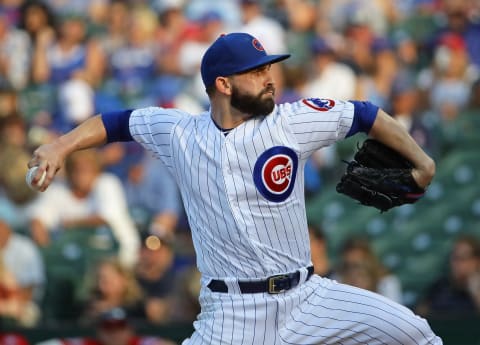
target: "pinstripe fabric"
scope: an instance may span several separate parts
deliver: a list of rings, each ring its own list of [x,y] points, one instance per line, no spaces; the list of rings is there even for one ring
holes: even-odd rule
[[[226,136],[215,126],[208,112],[195,117],[175,109],[147,108],[133,111],[130,120],[130,130],[134,139],[161,158],[170,169],[178,182],[192,231],[199,269],[204,276],[211,278],[235,277],[241,279],[263,278],[275,274],[292,271],[310,265],[310,256],[306,217],[304,209],[303,166],[310,153],[345,136],[351,126],[353,114],[353,104],[339,101],[332,110],[321,112],[313,109],[300,102],[276,106],[272,114],[263,118],[246,122],[234,129]],[[256,187],[253,175],[255,163],[260,155],[271,147],[285,147],[291,150],[299,161],[291,196],[280,202],[270,201],[261,194]]]
[[[380,345],[408,344],[417,345],[431,345],[442,344],[441,339],[435,336],[424,319],[414,315],[410,310],[377,294],[313,275],[310,280],[287,292],[279,295],[259,294],[237,294],[211,293],[208,288],[202,289],[200,300],[202,311],[194,325],[195,331],[191,338],[184,341],[182,345],[218,344],[283,345],[331,345],[335,344],[352,345],[357,344]]]
[[[392,303],[377,295],[314,276],[310,280],[287,292],[277,295],[261,294],[239,294],[237,280],[255,280],[281,273],[291,272],[310,265],[310,250],[305,209],[303,171],[306,160],[315,150],[344,138],[352,125],[353,103],[336,101],[331,109],[318,109],[301,102],[278,105],[270,115],[245,122],[232,130],[226,136],[214,124],[208,111],[195,117],[176,109],[148,108],[135,110],[130,117],[130,130],[133,138],[158,156],[171,170],[179,185],[191,229],[199,269],[202,274],[201,312],[194,324],[195,331],[183,345],[218,344],[306,345],[322,344],[441,344],[441,340],[434,336],[426,323],[402,306]],[[211,279],[224,279],[229,287],[229,293],[212,293],[206,286]]]

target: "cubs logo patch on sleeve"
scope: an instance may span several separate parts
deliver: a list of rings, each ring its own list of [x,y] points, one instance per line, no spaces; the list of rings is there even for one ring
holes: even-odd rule
[[[302,102],[309,107],[318,111],[327,111],[331,109],[335,106],[335,101],[330,99],[313,98],[309,98],[307,99],[303,99]]]
[[[270,201],[275,202],[281,202],[287,199],[290,195],[294,186],[298,164],[298,158],[295,152],[290,148],[282,146],[275,146],[262,153],[257,160],[254,167],[253,176],[255,185],[260,194]]]

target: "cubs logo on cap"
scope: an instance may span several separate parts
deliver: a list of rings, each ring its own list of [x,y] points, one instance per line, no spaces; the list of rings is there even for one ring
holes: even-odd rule
[[[295,182],[298,165],[298,156],[292,149],[282,146],[275,146],[262,153],[257,160],[254,167],[253,176],[255,185],[260,194],[268,200],[274,202],[281,202],[286,200],[291,194],[293,190]]]
[[[330,99],[313,98],[309,98],[307,99],[303,99],[302,102],[306,105],[318,111],[327,111],[331,109],[335,106],[335,101]]]
[[[253,46],[258,50],[260,51],[264,51],[265,50],[261,43],[257,40],[259,39],[254,38],[252,41]]]

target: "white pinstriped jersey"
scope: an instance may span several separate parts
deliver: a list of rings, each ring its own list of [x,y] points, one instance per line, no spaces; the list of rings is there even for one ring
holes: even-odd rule
[[[195,117],[177,109],[166,109],[153,107],[134,110],[130,118],[130,131],[134,139],[161,158],[172,171],[179,185],[191,229],[197,257],[197,265],[204,278],[235,278],[246,280],[292,271],[310,265],[310,250],[304,201],[303,166],[310,154],[322,147],[344,138],[352,126],[354,107],[350,102],[316,99],[307,99],[292,103],[278,104],[270,115],[247,121],[235,128],[226,136],[214,123],[208,111]]]
[[[189,219],[197,255],[197,265],[203,276],[203,282],[199,297],[201,312],[194,323],[195,330],[191,337],[183,341],[182,345],[257,345],[370,344],[374,345],[399,344],[442,344],[442,340],[434,335],[426,321],[414,315],[411,311],[376,294],[314,275],[306,281],[306,266],[310,265],[310,250],[304,202],[303,167],[309,155],[318,149],[345,137],[353,124],[354,104],[349,102],[318,99],[306,99],[295,103],[278,105],[269,116],[247,121],[225,135],[214,123],[208,111],[196,117],[176,109],[148,108],[136,110],[130,115],[130,131],[133,137],[148,149],[156,153],[172,171],[177,180]],[[237,282],[297,271],[301,272],[298,287],[279,294],[259,293],[241,293]],[[211,279],[223,279],[228,288],[228,293],[213,292],[206,286]]]

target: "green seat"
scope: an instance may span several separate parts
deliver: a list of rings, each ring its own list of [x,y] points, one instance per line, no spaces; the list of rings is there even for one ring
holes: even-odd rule
[[[448,155],[441,159],[437,164],[435,180],[439,181],[444,185],[448,187],[450,186],[455,187],[466,187],[475,189],[480,192],[480,188],[476,182],[480,178],[480,174],[479,170],[480,166],[480,156],[477,150],[454,150],[448,153]]]
[[[408,291],[416,296],[420,296],[431,283],[443,274],[447,266],[445,264],[445,254],[434,251],[429,251],[422,254],[410,255],[405,256],[404,263],[396,272],[396,273],[401,281],[404,291]]]
[[[480,118],[478,115],[478,111],[474,110],[467,110],[460,114],[455,120],[447,124],[444,124],[442,134],[447,144],[447,150],[451,151],[452,150],[460,151],[471,150],[469,151],[477,150],[480,144],[480,137],[478,134],[480,127]]]
[[[102,258],[117,254],[118,244],[114,239],[110,229],[103,227],[95,227],[93,228],[83,228],[71,229],[64,231],[57,235],[51,245],[43,249],[42,253],[44,258],[47,278],[47,284],[43,302],[44,315],[45,323],[57,323],[63,320],[73,320],[78,316],[78,312],[76,303],[78,294],[84,283],[84,279],[91,266]]]

